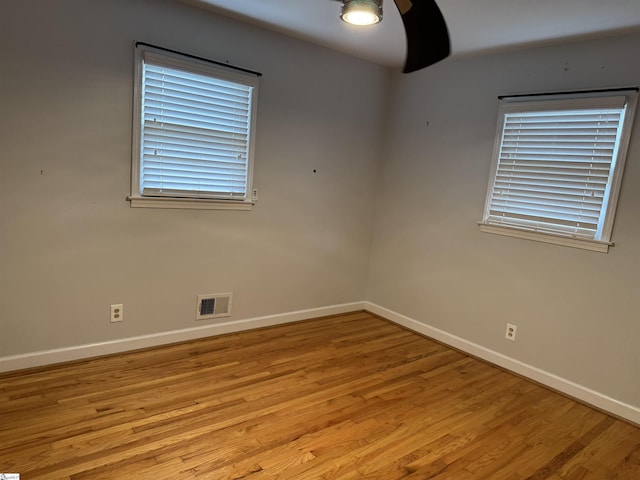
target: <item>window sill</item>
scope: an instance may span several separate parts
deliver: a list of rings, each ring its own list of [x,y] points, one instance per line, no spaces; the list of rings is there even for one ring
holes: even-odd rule
[[[150,208],[173,209],[196,209],[219,210],[240,210],[247,211],[252,210],[254,203],[249,201],[188,198],[150,197],[132,196],[128,196],[127,199],[130,203],[131,208]]]
[[[493,225],[484,223],[478,223],[482,232],[508,236],[541,242],[576,248],[603,253],[607,253],[610,246],[615,245],[609,242],[581,239],[532,231],[523,230],[511,227]]]

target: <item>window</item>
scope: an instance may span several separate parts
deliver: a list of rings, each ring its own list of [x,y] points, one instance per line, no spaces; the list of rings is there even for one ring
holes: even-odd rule
[[[602,93],[505,98],[501,101],[496,142],[483,219],[480,225],[482,231],[604,252],[608,251],[626,154],[638,93],[630,90]]]
[[[136,48],[136,81],[134,93],[134,138],[131,194],[129,198],[133,207],[250,209],[252,204],[252,167],[258,80],[258,76],[197,59],[138,44]]]

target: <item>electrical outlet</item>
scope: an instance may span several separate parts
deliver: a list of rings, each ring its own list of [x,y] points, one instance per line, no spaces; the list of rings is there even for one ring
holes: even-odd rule
[[[515,341],[516,339],[517,326],[513,324],[507,323],[505,335],[505,338],[511,341]]]
[[[110,322],[113,323],[118,322],[122,322],[124,318],[123,317],[123,304],[112,304],[110,307],[110,311],[111,313],[110,318]]]

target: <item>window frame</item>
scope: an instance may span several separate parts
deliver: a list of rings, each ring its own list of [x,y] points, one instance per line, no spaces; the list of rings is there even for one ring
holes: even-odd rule
[[[636,109],[638,94],[638,88],[627,88],[602,91],[578,92],[563,94],[544,94],[501,97],[492,161],[482,220],[479,224],[481,232],[503,235],[606,253],[610,246],[614,245],[611,239],[616,211]],[[500,158],[506,115],[517,113],[567,111],[601,107],[613,102],[615,97],[625,97],[621,123],[615,148],[599,219],[601,236],[591,239],[574,237],[568,234],[543,232],[530,228],[501,224],[490,221],[490,213]]]
[[[132,159],[130,196],[126,197],[132,207],[194,209],[251,210],[256,201],[256,194],[253,185],[253,179],[259,79],[259,74],[210,61],[189,55],[144,44],[136,44],[135,52],[133,107]],[[208,76],[218,79],[252,87],[249,112],[249,127],[245,195],[236,199],[211,196],[148,195],[143,193],[141,187],[143,135],[143,79],[145,55],[156,60],[149,63],[165,65],[171,68]]]

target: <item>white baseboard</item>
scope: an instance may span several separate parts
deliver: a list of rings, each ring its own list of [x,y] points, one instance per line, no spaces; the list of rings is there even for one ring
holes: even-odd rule
[[[158,333],[103,342],[62,348],[10,356],[0,357],[0,372],[5,372],[95,357],[191,340],[229,333],[237,332],[326,316],[346,313],[364,309],[364,301],[297,311],[214,324],[191,328]]]
[[[640,426],[640,408],[619,401],[601,393],[575,383],[553,374],[529,365],[446,332],[370,302],[364,302],[364,309],[415,332],[419,333],[464,352],[539,383],[564,394],[616,416],[627,420]]]
[[[347,313],[360,310],[366,310],[404,327],[491,363],[523,376],[590,405],[636,424],[640,426],[640,408],[622,402],[553,374],[529,365],[383,307],[370,302],[364,301],[258,317],[203,326],[109,341],[10,356],[0,357],[0,372],[5,372],[101,356],[202,338],[305,320],[318,317]]]

